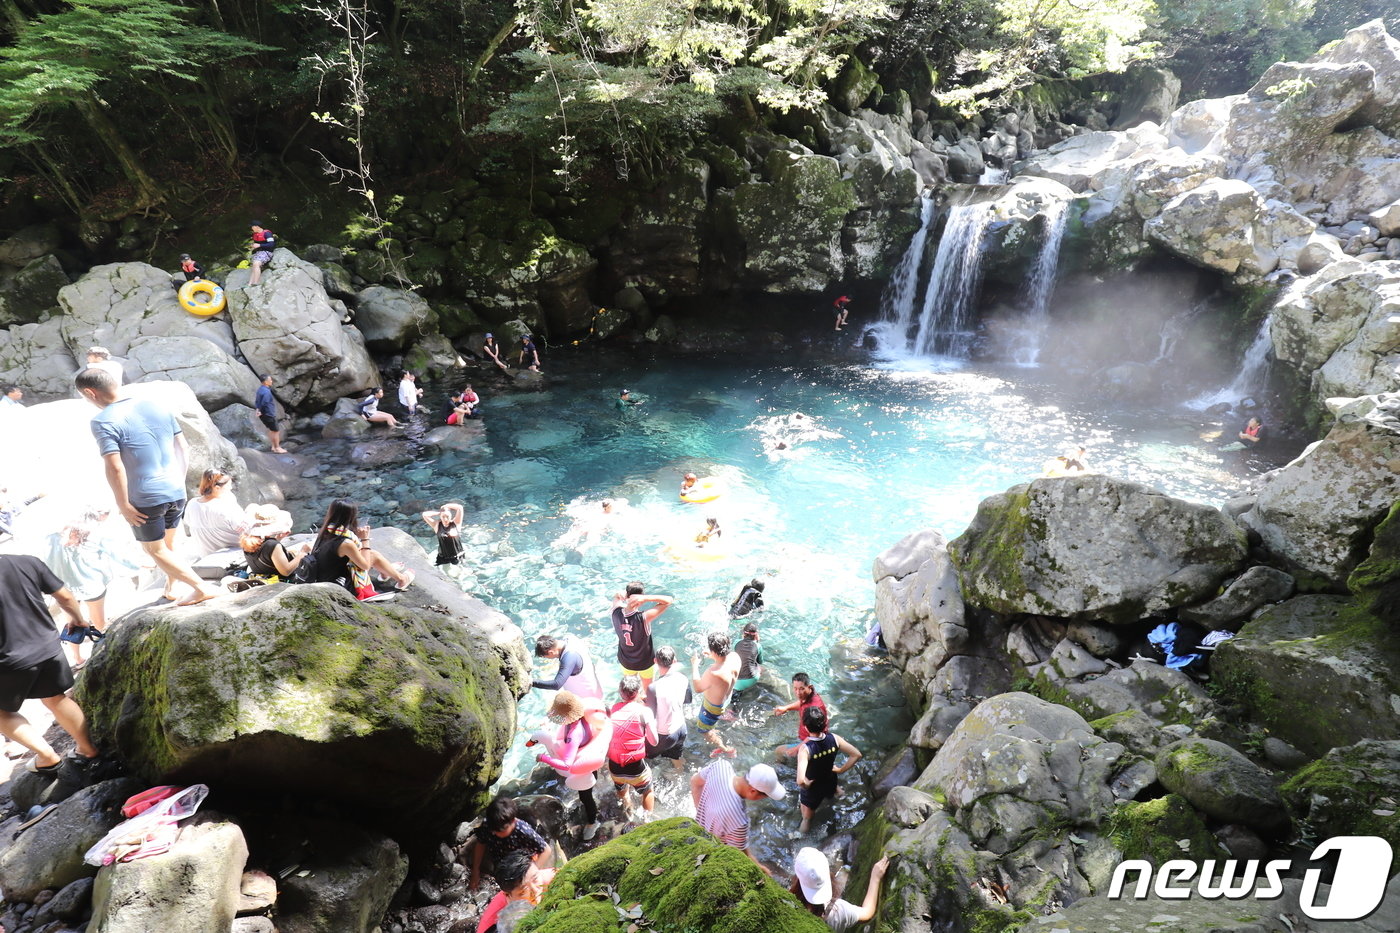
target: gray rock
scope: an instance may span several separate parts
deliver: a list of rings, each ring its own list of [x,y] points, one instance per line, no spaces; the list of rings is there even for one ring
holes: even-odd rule
[[[1269,846],[1249,827],[1238,824],[1229,824],[1216,831],[1215,836],[1233,858],[1244,860],[1266,858],[1269,852]]]
[[[1348,31],[1340,41],[1330,44],[1311,61],[1345,64],[1361,62],[1371,66],[1374,74],[1373,92],[1356,113],[1356,119],[1373,126],[1393,137],[1400,137],[1400,42],[1388,35],[1383,20],[1377,19]]]
[[[458,378],[465,367],[465,361],[457,352],[448,338],[440,334],[429,334],[415,340],[404,357],[404,368],[419,375],[420,380],[423,375],[439,378]]]
[[[1116,624],[1136,621],[1151,613],[1195,602],[1215,592],[1221,581],[1241,565],[1246,553],[1245,533],[1218,510],[1174,499],[1145,486],[1099,474],[1036,480],[983,500],[967,530],[948,546],[967,603],[999,613],[1032,613],[1067,619],[1097,620]]]
[[[315,854],[303,862],[301,870],[284,879],[275,917],[276,927],[283,933],[368,933],[379,927],[392,896],[407,875],[408,862],[391,839],[348,826],[327,826],[318,835]]]
[[[93,892],[93,933],[149,933],[156,930],[178,930],[184,933],[228,933],[233,923],[239,899],[239,881],[249,852],[240,827],[209,812],[202,812],[183,823],[178,837],[168,852],[146,858],[104,866],[99,872]]]
[[[1052,654],[1038,669],[1052,682],[1062,682],[1103,673],[1109,670],[1109,665],[1091,654],[1075,641],[1066,638],[1059,643]]]
[[[1394,843],[1400,822],[1395,805],[1400,789],[1400,741],[1365,740],[1356,744],[1333,749],[1317,762],[1294,775],[1284,787],[1290,801],[1320,837],[1343,835],[1379,835]]]
[[[125,377],[128,383],[163,380],[184,382],[207,409],[213,410],[251,401],[259,386],[259,379],[249,368],[208,340],[191,336],[139,337],[133,340],[126,352]]]
[[[331,306],[321,270],[284,250],[277,250],[258,287],[247,287],[246,271],[230,273],[226,293],[240,349],[254,371],[273,374],[276,396],[291,408],[331,406],[338,398],[380,385],[379,374],[367,352],[358,329],[342,324],[341,313]]]
[[[1211,179],[1164,204],[1160,213],[1148,221],[1143,229],[1145,237],[1184,259],[1224,273],[1262,277],[1277,268],[1278,257],[1263,229],[1268,223],[1268,209],[1259,194],[1246,182],[1229,179]]]
[[[7,326],[14,323],[30,323],[39,321],[46,311],[58,308],[57,292],[69,283],[69,279],[56,257],[46,256],[32,261],[8,279],[0,278],[0,326]]]
[[[1087,717],[1097,719],[1136,710],[1152,717],[1160,726],[1175,723],[1188,723],[1193,726],[1218,716],[1217,708],[1203,688],[1185,674],[1149,661],[1137,661],[1128,666],[1087,681],[1065,683],[1063,687],[1072,706]]]
[[[241,402],[236,402],[210,412],[210,418],[223,437],[239,447],[254,447],[258,445],[266,446],[267,435],[253,408]]]
[[[73,376],[77,370],[77,363],[63,337],[61,316],[40,323],[15,325],[0,331],[0,380],[24,387],[27,396],[44,399],[66,398],[73,393]]]
[[[413,460],[413,453],[405,441],[397,438],[373,439],[354,444],[348,454],[348,461],[362,467],[381,467],[408,463]]]
[[[8,901],[32,902],[41,891],[62,888],[80,879],[96,874],[96,869],[82,862],[85,852],[121,821],[120,805],[140,788],[136,781],[116,778],[82,790],[58,804],[56,810],[12,840],[7,836],[7,844],[0,852],[0,890]]]
[[[896,826],[904,828],[911,828],[921,825],[937,810],[941,809],[933,796],[908,786],[898,786],[891,789],[883,804],[883,812],[886,819]]]
[[[238,917],[233,923],[230,933],[277,933],[277,928],[270,918],[258,916]]]
[[[333,263],[342,263],[344,259],[343,251],[336,247],[324,244],[312,244],[302,248],[301,257],[309,262],[318,263],[324,262]]]
[[[1082,646],[1095,657],[1104,658],[1116,655],[1124,646],[1124,638],[1120,632],[1111,627],[1100,625],[1087,621],[1077,621],[1070,624],[1067,631],[1067,637]]]
[[[484,423],[481,419],[471,419],[464,425],[444,425],[433,429],[423,436],[420,443],[443,450],[451,450],[461,452],[490,452],[486,441]]]
[[[1135,64],[1128,69],[1117,118],[1112,126],[1116,129],[1123,129],[1145,122],[1160,124],[1165,122],[1176,108],[1181,86],[1180,78],[1168,69],[1151,65]]]
[[[1235,623],[1248,619],[1254,612],[1266,604],[1279,602],[1293,595],[1296,583],[1291,575],[1271,567],[1257,566],[1248,569],[1228,585],[1223,593],[1206,603],[1192,607],[1184,607],[1178,612],[1181,619],[1198,623],[1212,630],[1236,628]]]
[[[398,351],[438,330],[436,314],[425,299],[413,292],[379,286],[372,286],[359,292],[354,324],[364,336],[367,347],[375,352],[388,353]]]
[[[1147,760],[1139,760],[1130,764],[1113,776],[1109,785],[1115,797],[1121,800],[1131,800],[1144,790],[1156,782],[1158,776],[1154,762]]]
[[[1097,733],[1110,741],[1123,745],[1135,754],[1149,759],[1154,758],[1159,749],[1177,738],[1162,731],[1160,722],[1138,709],[1126,709],[1121,712],[1094,720],[1090,723]]]
[[[633,318],[632,313],[623,308],[615,306],[601,309],[595,317],[593,325],[593,335],[601,340],[606,339],[626,329],[632,324]]]
[[[892,661],[906,673],[906,692],[913,707],[924,707],[933,678],[951,656],[965,653],[970,642],[958,580],[941,533],[929,528],[903,538],[876,558],[872,571],[876,584],[876,616]]]
[[[1383,236],[1388,237],[1400,236],[1400,200],[1399,200],[1368,214],[1368,222],[1377,228],[1378,232]]]
[[[85,877],[66,885],[44,904],[36,918],[36,922],[54,918],[69,921],[80,921],[88,912],[92,899],[94,879],[90,877]]]
[[[1198,897],[1164,900],[1152,894],[1141,900],[1125,897],[1110,899],[1104,895],[1085,897],[1059,913],[1035,918],[1021,928],[1024,933],[1141,933],[1145,930],[1156,930],[1162,933],[1272,933],[1276,931],[1303,930],[1292,918],[1302,916],[1297,904],[1297,889],[1295,881],[1285,898],[1262,900],[1249,897],[1236,900],[1208,900]],[[1131,885],[1135,874],[1128,877]]]
[[[915,754],[912,748],[906,745],[885,759],[876,775],[871,782],[871,796],[876,799],[883,797],[896,787],[910,785],[918,775],[919,771]]]
[[[1265,760],[1272,766],[1281,770],[1289,771],[1297,769],[1310,761],[1310,757],[1277,737],[1270,736],[1265,739],[1262,745],[1262,753]]]
[[[240,894],[238,914],[261,912],[276,903],[278,890],[276,879],[264,872],[257,870],[244,871],[240,880],[239,889]]]
[[[55,224],[42,224],[25,227],[0,242],[0,265],[22,267],[31,262],[55,251],[62,244],[62,233]]]
[[[1183,797],[1195,807],[1216,820],[1239,822],[1271,835],[1282,834],[1289,826],[1291,821],[1273,780],[1267,772],[1224,743],[1204,738],[1191,738],[1168,745],[1160,751],[1155,761],[1162,786]]]
[[[312,262],[322,270],[324,287],[327,295],[334,299],[353,305],[358,301],[359,293],[355,286],[353,278],[348,270],[337,262],[315,261],[303,256],[307,261]]]

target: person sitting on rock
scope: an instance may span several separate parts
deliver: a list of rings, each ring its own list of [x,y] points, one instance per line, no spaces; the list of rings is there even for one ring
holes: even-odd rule
[[[483,863],[488,873],[494,874],[512,852],[524,854],[536,864],[548,864],[552,851],[549,845],[529,822],[517,817],[517,807],[513,798],[499,794],[486,808],[481,826],[475,831],[468,889],[474,891],[479,888]]]
[[[440,509],[435,511],[424,511],[420,516],[432,528],[437,539],[438,547],[436,566],[460,564],[463,554],[463,550],[460,534],[464,511],[462,504],[453,502],[442,505]]]
[[[192,258],[190,254],[183,252],[180,256],[180,266],[185,282],[201,281],[205,274],[201,265]]]
[[[187,547],[199,558],[215,552],[239,546],[247,521],[244,511],[231,491],[233,478],[219,470],[210,469],[203,472],[199,486],[199,496],[190,500],[186,508],[183,525],[187,536]]]
[[[400,428],[400,422],[390,413],[378,411],[378,405],[384,394],[382,388],[373,388],[367,393],[358,404],[357,409],[366,422],[386,424],[389,428]]]
[[[483,342],[483,353],[503,371],[509,369],[501,357],[502,350],[496,341],[492,333],[486,333]]]
[[[313,547],[309,542],[302,544],[294,551],[287,548],[282,540],[292,531],[292,519],[291,514],[273,505],[249,505],[245,513],[246,529],[240,539],[240,546],[244,552],[249,579],[265,585],[289,579]]]
[[[461,400],[462,404],[468,407],[468,417],[477,417],[479,414],[479,409],[481,402],[480,396],[474,390],[471,384],[466,384],[463,389],[461,395]]]
[[[265,228],[259,220],[251,223],[250,275],[248,284],[253,287],[260,283],[262,269],[272,261],[274,251],[277,247],[277,237],[271,230]]]
[[[512,933],[519,919],[536,907],[558,870],[553,868],[539,868],[531,858],[522,852],[513,852],[503,857],[496,867],[495,876],[502,889],[488,904],[476,928],[477,933]]]
[[[323,519],[320,531],[312,546],[313,568],[312,579],[304,582],[339,582],[363,601],[375,601],[391,598],[392,593],[378,593],[372,582],[371,571],[376,571],[393,583],[394,591],[406,590],[414,580],[414,572],[394,564],[384,555],[371,547],[369,526],[359,524],[358,506],[348,500],[337,499],[330,504]]]
[[[519,357],[519,365],[537,373],[542,371],[540,355],[536,343],[529,335],[521,335],[521,347]]]
[[[804,847],[797,852],[793,867],[793,882],[789,889],[812,914],[823,919],[831,930],[840,932],[873,919],[877,910],[881,884],[889,866],[889,857],[880,858],[872,867],[863,902],[860,907],[840,899],[834,899],[829,861],[827,856],[819,850],[811,847]]]

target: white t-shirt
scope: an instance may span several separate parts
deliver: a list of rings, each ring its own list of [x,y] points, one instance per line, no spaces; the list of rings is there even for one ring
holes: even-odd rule
[[[840,898],[830,903],[823,916],[824,920],[831,930],[841,933],[860,921],[860,908]]]
[[[101,370],[107,372],[115,379],[117,386],[122,386],[124,379],[123,367],[116,360],[108,359],[86,364],[84,368]]]
[[[650,688],[656,699],[656,727],[659,735],[664,737],[678,731],[684,723],[684,705],[690,689],[690,682],[683,672],[673,667],[666,675],[655,680]]]
[[[418,399],[416,382],[406,379],[400,381],[398,394],[400,403],[406,407],[412,407],[417,403]]]
[[[722,842],[740,849],[747,849],[749,822],[743,799],[734,788],[735,771],[729,761],[720,758],[699,772],[706,780],[697,805],[697,820],[701,826]]]
[[[184,518],[198,555],[202,556],[224,549],[239,546],[239,536],[245,527],[245,514],[233,495],[225,494],[205,502],[198,498],[191,499],[187,504]]]

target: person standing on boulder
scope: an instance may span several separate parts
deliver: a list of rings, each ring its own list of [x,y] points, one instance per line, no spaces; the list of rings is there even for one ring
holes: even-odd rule
[[[288,452],[281,446],[281,435],[276,403],[272,390],[273,378],[271,374],[265,374],[260,377],[260,385],[255,394],[255,411],[257,417],[268,434],[271,452],[280,454]]]
[[[260,221],[254,221],[250,224],[251,230],[250,271],[249,286],[257,286],[260,282],[262,269],[272,261],[274,251],[277,247],[277,237],[271,230],[265,228]]]
[[[65,761],[44,738],[42,732],[19,713],[25,699],[38,698],[76,743],[75,752],[65,759],[81,769],[99,755],[89,736],[84,711],[66,692],[75,684],[72,671],[61,650],[44,596],[51,595],[68,618],[67,629],[69,633],[87,629],[78,600],[43,562],[29,555],[0,555],[0,734],[35,753],[25,769],[36,774],[57,774]]]
[[[850,302],[850,298],[845,295],[841,295],[832,303],[835,311],[835,331],[841,331],[846,323],[848,315],[848,306]]]
[[[120,513],[131,524],[134,537],[168,578],[166,598],[172,598],[168,588],[178,581],[189,585],[193,592],[177,605],[193,605],[214,598],[219,592],[209,587],[174,549],[175,534],[185,511],[186,497],[184,480],[188,453],[187,442],[174,415],[151,399],[118,398],[117,385],[108,372],[97,369],[87,369],[74,380],[79,392],[101,411],[90,424],[105,466],[106,477]]]

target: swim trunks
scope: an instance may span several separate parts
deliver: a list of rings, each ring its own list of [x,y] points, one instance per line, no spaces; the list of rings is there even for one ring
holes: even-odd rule
[[[700,732],[707,733],[715,729],[719,723],[725,707],[715,705],[706,697],[701,696],[701,708],[698,718],[698,728]]]

